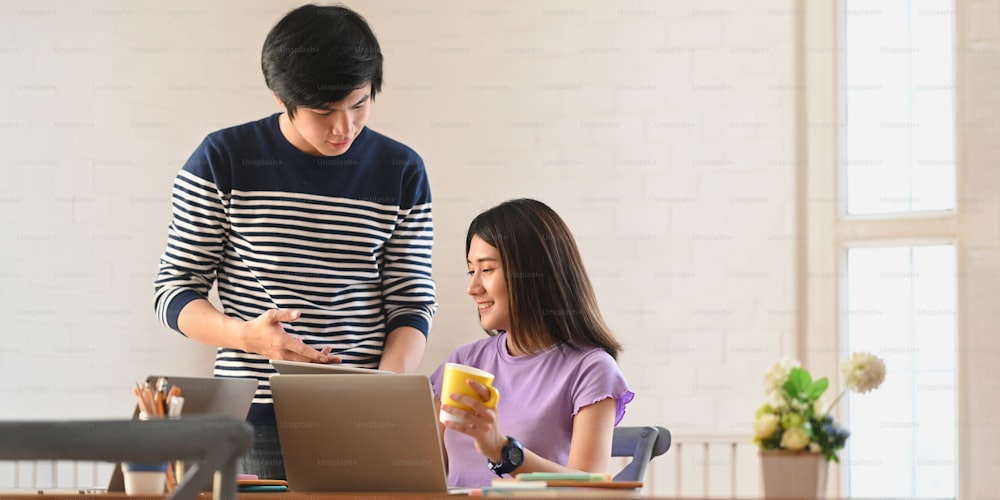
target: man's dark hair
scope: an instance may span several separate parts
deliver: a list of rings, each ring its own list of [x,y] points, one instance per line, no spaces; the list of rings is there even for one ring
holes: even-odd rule
[[[322,108],[343,99],[355,90],[371,82],[371,99],[381,90],[383,57],[377,39],[365,19],[357,13],[343,6],[322,6],[307,4],[290,11],[269,32],[263,45],[261,62],[266,84],[285,105],[290,117],[294,117],[295,107]]]

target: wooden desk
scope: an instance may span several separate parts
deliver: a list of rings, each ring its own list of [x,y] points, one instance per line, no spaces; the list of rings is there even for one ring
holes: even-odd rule
[[[468,497],[461,495],[389,492],[383,493],[315,493],[287,492],[256,492],[238,494],[239,500],[455,500]],[[13,494],[0,492],[0,500],[163,500],[165,496],[131,496],[120,493],[94,494],[50,493],[44,494]],[[675,497],[643,497],[644,500],[720,500],[716,498],[683,497],[683,499]],[[212,500],[211,493],[205,493],[200,496],[200,500]],[[519,496],[514,498],[521,500],[532,500],[531,497]],[[548,497],[543,500],[550,500],[554,497]],[[593,500],[592,496],[587,500]]]

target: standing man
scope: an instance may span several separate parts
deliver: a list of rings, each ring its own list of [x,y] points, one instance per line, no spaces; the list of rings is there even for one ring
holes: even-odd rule
[[[264,79],[284,112],[208,134],[175,178],[172,201],[173,217],[155,285],[155,312],[162,323],[197,341],[218,348],[214,372],[217,377],[257,378],[260,383],[247,419],[255,428],[255,444],[243,460],[242,472],[279,480],[284,474],[268,377],[275,372],[268,359],[349,364],[404,373],[418,369],[436,306],[431,264],[433,231],[430,187],[421,157],[409,147],[366,127],[374,98],[381,89],[383,55],[371,28],[359,14],[345,7],[305,5],[288,12],[268,33],[261,53]],[[216,283],[223,311],[216,309],[206,298]]]

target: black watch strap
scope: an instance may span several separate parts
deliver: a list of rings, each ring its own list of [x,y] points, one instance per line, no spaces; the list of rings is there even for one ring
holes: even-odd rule
[[[501,455],[501,462],[495,463],[491,460],[487,458],[490,469],[499,476],[503,476],[512,472],[522,465],[524,458],[524,454],[523,445],[513,437],[508,436],[508,443],[502,448]]]

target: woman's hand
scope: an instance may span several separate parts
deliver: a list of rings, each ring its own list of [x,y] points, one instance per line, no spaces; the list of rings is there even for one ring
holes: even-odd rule
[[[489,400],[491,396],[489,389],[482,384],[472,379],[467,379],[467,384],[479,397],[478,399],[464,394],[454,393],[449,395],[453,400],[472,408],[467,410],[444,404],[440,405],[442,410],[459,418],[462,422],[454,422],[448,421],[444,423],[445,427],[467,435],[473,438],[477,452],[496,463],[500,462],[502,449],[507,444],[507,437],[499,429],[497,425],[498,417],[496,410],[485,406],[484,402]]]

